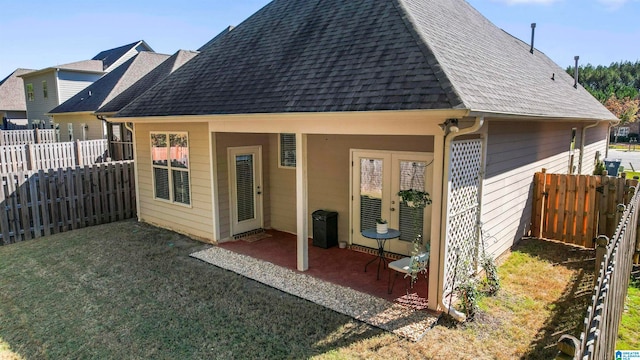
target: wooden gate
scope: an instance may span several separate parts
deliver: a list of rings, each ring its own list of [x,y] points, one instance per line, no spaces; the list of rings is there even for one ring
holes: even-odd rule
[[[593,240],[599,235],[605,235],[611,238],[620,219],[622,213],[618,208],[618,204],[628,204],[633,194],[631,187],[637,186],[639,180],[634,180],[604,176],[553,174],[547,173],[543,171],[535,174],[534,185],[534,198],[532,218],[532,235],[537,237],[561,241],[567,243],[593,248],[594,244]]]

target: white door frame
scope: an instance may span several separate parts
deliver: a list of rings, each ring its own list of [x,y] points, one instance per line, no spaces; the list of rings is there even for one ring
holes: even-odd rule
[[[433,194],[433,165],[434,153],[428,152],[415,152],[379,150],[350,149],[352,165],[350,175],[350,196],[352,200],[350,204],[350,228],[349,243],[353,244],[359,230],[359,214],[355,208],[355,201],[360,192],[360,184],[355,170],[359,168],[358,158],[365,157],[382,159],[389,164],[384,164],[383,181],[382,208],[381,216],[389,221],[389,227],[398,228],[400,200],[397,194],[400,187],[399,180],[399,161],[405,160],[414,161],[423,161],[427,163],[425,185],[428,192]],[[411,242],[398,242],[388,241],[385,247],[388,251],[408,254],[411,249]],[[424,228],[423,235],[431,238],[431,205],[424,210]],[[369,241],[360,237],[358,242],[368,247],[377,248],[374,240]]]
[[[227,148],[228,158],[229,198],[230,232],[231,237],[240,233],[264,227],[263,206],[262,194],[264,191],[262,181],[262,145],[253,146],[231,147]],[[249,154],[254,155],[254,162],[253,166],[254,176],[254,187],[253,191],[254,199],[254,220],[245,220],[243,224],[237,221],[237,203],[236,205],[237,191],[235,157],[244,154]]]

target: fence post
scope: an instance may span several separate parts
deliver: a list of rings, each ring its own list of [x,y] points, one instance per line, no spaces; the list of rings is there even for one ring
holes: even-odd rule
[[[83,162],[82,153],[81,144],[79,139],[76,139],[75,143],[76,151],[76,155],[77,159],[76,164],[79,166],[83,166]]]
[[[576,360],[580,358],[580,351],[581,342],[575,337],[570,335],[564,334],[559,339],[557,343],[558,353],[555,358],[555,360]]]
[[[623,204],[619,204],[616,206],[615,225],[617,227],[621,220],[622,216],[626,209],[626,206]],[[614,234],[615,232],[615,227],[614,229]]]
[[[4,134],[3,131],[5,130],[0,130],[0,146],[4,146],[5,144],[4,138]]]
[[[594,281],[597,286],[597,280],[599,276],[600,268],[602,264],[605,255],[607,251],[607,247],[609,243],[609,238],[605,235],[600,235],[596,240],[596,248]]]
[[[27,149],[26,153],[27,152],[29,156],[29,160],[28,163],[29,169],[27,170],[36,170],[35,153],[34,144],[26,144]]]
[[[34,129],[35,135],[35,143],[41,143],[41,135],[38,128],[37,127]]]

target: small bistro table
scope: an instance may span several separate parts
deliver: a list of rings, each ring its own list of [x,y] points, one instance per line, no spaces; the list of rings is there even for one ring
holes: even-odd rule
[[[372,229],[366,229],[361,232],[362,236],[368,238],[377,240],[378,250],[378,256],[372,260],[368,262],[365,266],[365,273],[367,270],[368,265],[378,260],[377,275],[378,281],[380,278],[379,274],[380,270],[380,262],[384,263],[384,268],[386,268],[388,263],[384,255],[384,246],[387,240],[400,237],[400,231],[398,230],[389,228],[387,233],[378,233],[375,228]]]

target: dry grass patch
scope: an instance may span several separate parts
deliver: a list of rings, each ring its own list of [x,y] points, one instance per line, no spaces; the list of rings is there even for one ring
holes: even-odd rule
[[[364,358],[380,358],[399,359],[406,358],[445,359],[548,359],[554,357],[556,340],[564,333],[579,335],[581,323],[590,299],[590,289],[593,278],[593,251],[581,249],[557,243],[537,240],[522,240],[498,270],[503,286],[495,297],[485,297],[480,300],[480,311],[473,323],[459,324],[445,318],[418,343],[403,341],[394,336],[386,334],[360,342],[319,357],[331,359]]]

